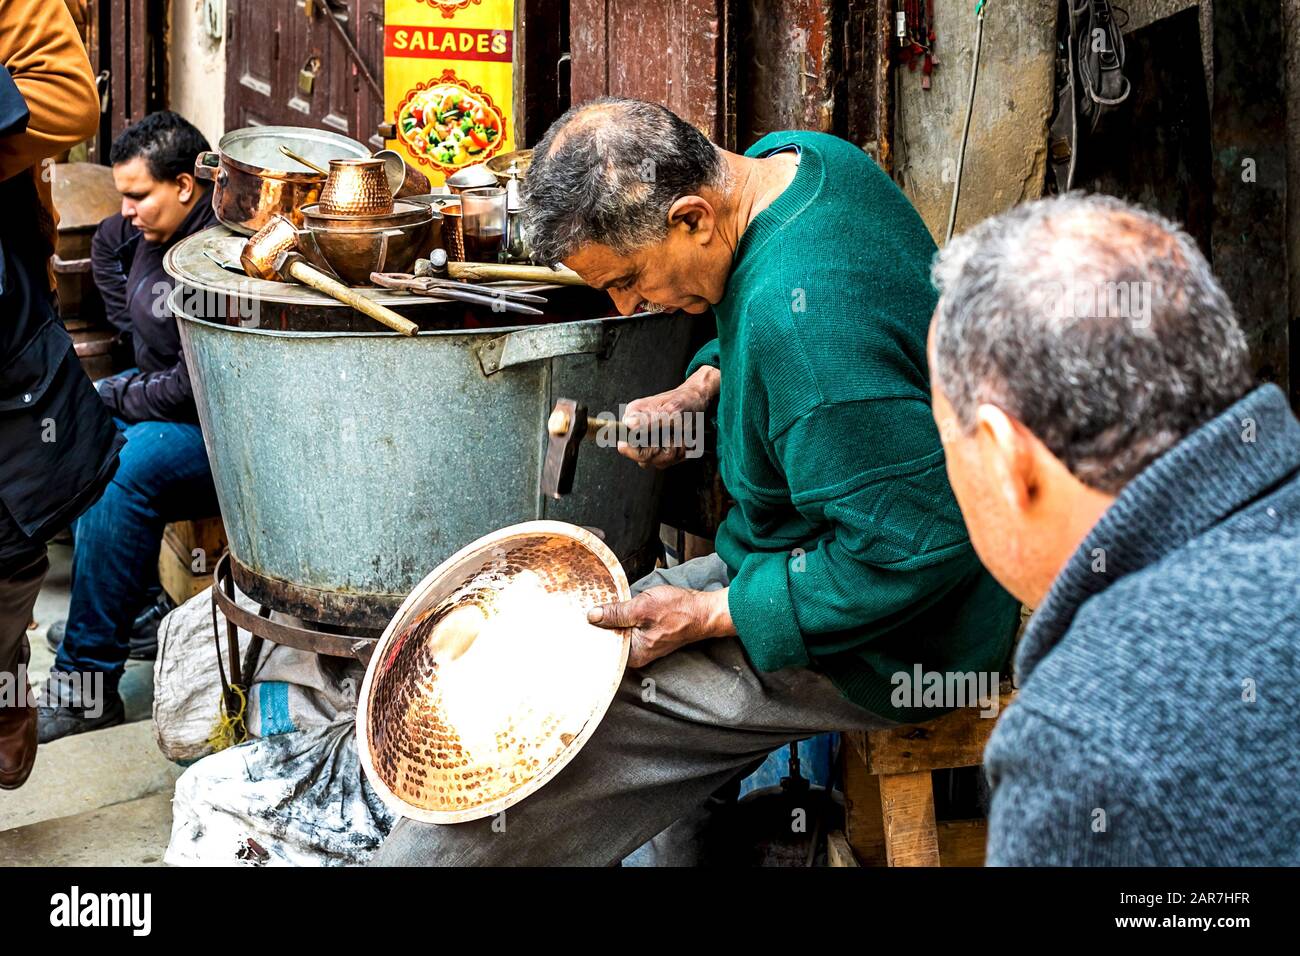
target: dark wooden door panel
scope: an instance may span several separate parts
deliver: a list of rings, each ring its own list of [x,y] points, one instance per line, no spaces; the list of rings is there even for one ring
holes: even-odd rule
[[[652,5],[636,0],[569,0],[569,39],[572,70],[571,95],[574,104],[605,95],[627,96],[664,104],[728,149],[744,149],[769,131],[789,128],[812,129],[835,133],[864,147],[889,169],[889,47],[893,8],[889,0],[670,0]]]
[[[670,0],[652,5],[634,0],[570,0],[570,26],[572,67],[572,101],[576,104],[603,95],[627,96],[662,103],[719,143],[729,143],[734,130],[727,97],[731,82],[729,19],[732,0]]]
[[[378,144],[374,130],[381,117],[382,105],[359,75],[346,47],[323,17],[334,16],[353,38],[372,75],[382,83],[382,46],[383,0],[352,0],[334,4],[327,10],[321,0],[313,2],[313,16],[308,17],[306,0],[229,0],[229,40],[227,44],[226,125],[231,129],[252,125],[292,125],[325,129]],[[314,70],[315,76],[309,91],[300,87],[300,74]]]
[[[226,125],[230,130],[251,125],[270,125],[279,121],[274,99],[274,92],[278,82],[279,47],[280,41],[276,3],[253,0],[231,0],[228,12]]]

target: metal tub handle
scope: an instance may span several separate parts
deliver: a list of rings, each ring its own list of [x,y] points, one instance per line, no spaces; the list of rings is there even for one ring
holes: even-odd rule
[[[490,339],[478,346],[475,350],[484,375],[489,376],[505,368],[567,355],[586,354],[610,355],[617,337],[617,329],[611,324],[599,321],[539,326],[504,334]]]

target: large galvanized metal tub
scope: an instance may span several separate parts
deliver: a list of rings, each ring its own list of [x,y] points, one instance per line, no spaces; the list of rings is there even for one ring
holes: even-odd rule
[[[298,331],[242,326],[196,314],[195,298],[182,284],[171,295],[228,536],[235,582],[262,604],[318,622],[361,628],[383,627],[412,588],[433,568],[468,542],[508,524],[545,517],[598,528],[633,576],[646,568],[656,535],[658,475],[588,441],[581,452],[573,493],[560,502],[541,495],[539,485],[546,444],[545,423],[556,397],[578,397],[593,411],[617,411],[620,404],[679,384],[691,347],[691,319],[681,316],[647,314],[533,326],[421,332],[411,339],[386,332]]]

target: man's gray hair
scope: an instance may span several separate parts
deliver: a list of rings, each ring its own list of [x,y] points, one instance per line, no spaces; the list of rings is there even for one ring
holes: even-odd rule
[[[936,313],[933,376],[967,433],[974,425],[978,405],[991,402],[1021,422],[1083,483],[1114,494],[1163,452],[1237,400],[1251,387],[1247,344],[1230,302],[1194,241],[1172,221],[1109,196],[1074,194],[1028,203],[985,221],[950,242],[936,257],[931,274],[941,296]]]
[[[557,264],[588,243],[604,244],[622,256],[664,237],[668,233],[667,214],[673,202],[684,195],[697,194],[703,186],[722,187],[726,171],[719,150],[699,131],[662,106],[631,99],[601,98],[571,109],[552,125],[536,148],[523,184],[526,223],[535,257],[546,264]]]

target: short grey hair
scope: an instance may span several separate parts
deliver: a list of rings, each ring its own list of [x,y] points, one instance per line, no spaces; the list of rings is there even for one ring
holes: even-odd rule
[[[935,315],[933,376],[967,433],[974,427],[977,406],[990,402],[1021,422],[1083,483],[1112,495],[1189,433],[1230,406],[1251,387],[1248,347],[1230,302],[1195,242],[1178,226],[1159,215],[1109,196],[1075,194],[1028,203],[985,221],[950,242],[936,257],[931,274],[941,297]]]
[[[588,243],[604,244],[623,256],[667,236],[667,213],[673,202],[706,186],[722,187],[726,173],[720,152],[702,133],[662,106],[633,99],[599,98],[569,110],[551,126],[534,150],[532,162],[523,180],[524,216],[535,258],[547,264],[557,264]]]

